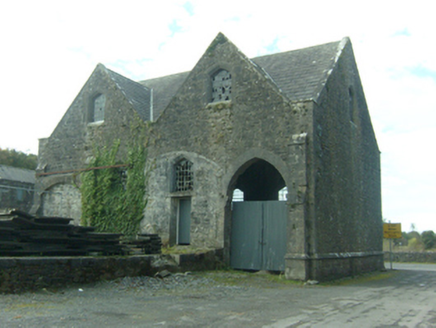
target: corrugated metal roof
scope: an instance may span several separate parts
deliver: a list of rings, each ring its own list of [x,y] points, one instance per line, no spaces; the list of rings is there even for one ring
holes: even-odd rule
[[[21,182],[33,184],[35,183],[35,171],[31,170],[13,167],[4,165],[0,165],[0,180],[5,180]]]

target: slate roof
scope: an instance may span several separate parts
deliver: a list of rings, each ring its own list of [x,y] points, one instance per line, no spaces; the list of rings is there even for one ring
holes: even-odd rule
[[[252,58],[251,61],[261,69],[277,86],[290,101],[316,100],[335,64],[345,44],[349,42],[348,37],[343,40],[302,49]],[[149,120],[150,100],[150,90],[153,89],[153,116],[155,120],[168,105],[186,79],[190,72],[185,72],[137,82],[128,79],[114,72],[108,70],[113,79],[145,120]]]
[[[114,82],[116,83],[119,88],[125,95],[127,99],[134,107],[138,113],[140,117],[144,120],[150,120],[150,93],[148,89],[139,83],[129,79],[111,70],[106,68],[107,71]]]
[[[167,106],[178,90],[186,79],[190,72],[185,72],[162,77],[141,81],[139,82],[148,88],[153,90],[153,116],[155,120]]]
[[[251,60],[265,70],[272,79],[287,97],[290,101],[307,100],[315,100],[325,83],[330,72],[333,67],[341,47],[342,41],[301,49],[254,58]]]
[[[32,184],[35,184],[35,171],[31,170],[13,167],[4,165],[0,165],[0,180],[5,180],[21,182]]]

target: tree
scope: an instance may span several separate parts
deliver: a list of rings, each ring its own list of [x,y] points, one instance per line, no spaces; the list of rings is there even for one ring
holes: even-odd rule
[[[424,249],[427,250],[432,248],[436,246],[436,237],[435,233],[431,230],[429,231],[425,231],[421,234],[421,238],[424,245]]]
[[[416,226],[413,222],[410,227],[410,229],[413,233],[414,230],[415,232]]]
[[[0,164],[6,165],[14,167],[35,170],[37,165],[37,156],[33,154],[28,154],[12,149],[0,149]]]

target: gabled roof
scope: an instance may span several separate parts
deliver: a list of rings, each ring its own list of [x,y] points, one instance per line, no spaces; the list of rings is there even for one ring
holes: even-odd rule
[[[264,74],[272,80],[282,92],[285,97],[292,101],[316,100],[323,88],[345,44],[349,42],[348,37],[343,40],[302,49],[253,58],[251,60]],[[153,89],[153,115],[155,120],[167,106],[188,76],[190,72],[185,72],[137,82],[128,79],[112,71],[108,70],[113,79],[145,120],[150,120],[150,90]]]
[[[129,79],[109,69],[105,68],[109,74],[109,75],[126,97],[127,99],[133,106],[143,120],[150,120],[150,91],[145,87],[139,83]]]
[[[140,83],[148,88],[153,90],[153,117],[157,118],[163,110],[167,107],[169,103],[183,83],[186,79],[190,72],[185,72],[162,77],[143,81],[140,81]]]
[[[330,72],[333,68],[338,56],[342,49],[342,43],[348,39],[342,41],[329,43],[312,47],[259,57],[251,59],[260,67],[263,68],[282,91],[287,98],[292,101],[305,100],[316,100],[318,95],[326,81]]]
[[[4,165],[0,165],[0,180],[5,180],[21,182],[32,184],[36,183],[35,182],[35,171],[31,170],[13,167]]]

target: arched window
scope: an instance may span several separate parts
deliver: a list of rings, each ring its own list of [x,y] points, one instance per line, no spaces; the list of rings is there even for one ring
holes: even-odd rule
[[[92,116],[91,118],[92,122],[97,122],[104,121],[105,101],[106,99],[104,94],[100,94],[94,98],[92,112],[93,110]]]
[[[231,90],[232,86],[231,79],[231,75],[228,71],[224,70],[219,70],[212,78],[212,93],[211,102],[216,102],[227,101],[231,100]]]
[[[174,191],[188,191],[193,189],[193,179],[192,162],[189,161],[185,159],[182,159],[176,164],[175,169],[175,178]]]

